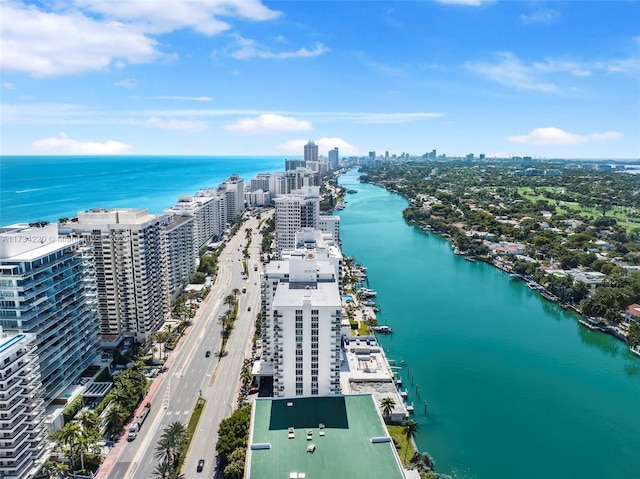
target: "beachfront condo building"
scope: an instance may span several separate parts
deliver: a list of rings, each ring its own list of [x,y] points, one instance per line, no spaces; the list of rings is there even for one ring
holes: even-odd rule
[[[212,188],[208,189],[201,189],[196,193],[196,197],[200,199],[209,199],[210,202],[207,206],[208,210],[207,217],[211,218],[210,223],[211,228],[206,228],[206,234],[211,233],[211,235],[206,238],[218,237],[219,238],[223,236],[230,220],[227,213],[227,195],[225,191],[217,188]]]
[[[0,327],[0,477],[4,479],[25,479],[33,476],[37,471],[39,462],[46,452],[46,444],[47,432],[44,420],[45,410],[40,379],[39,361],[36,352],[36,336],[32,334],[5,334]]]
[[[219,189],[223,191],[226,199],[227,219],[228,222],[234,222],[238,216],[242,214],[244,210],[244,180],[237,175],[232,175],[222,183],[219,185]]]
[[[275,232],[277,249],[280,254],[284,251],[295,249],[295,234],[303,228],[319,229],[331,233],[335,241],[340,242],[339,227],[339,217],[320,215],[320,204],[319,187],[307,187],[295,191],[291,194],[278,196],[274,200],[276,212],[276,221]]]
[[[168,221],[164,228],[166,241],[169,289],[171,297],[174,298],[182,292],[196,271],[198,260],[198,250],[195,246],[194,241],[195,232],[194,234],[196,220],[194,216],[176,215],[167,216]]]
[[[326,252],[317,251],[310,243],[306,247],[290,252],[284,260],[270,262],[266,265],[262,285],[262,331],[263,355],[259,375],[273,377],[273,397],[340,394],[341,336],[341,300],[338,275],[334,264],[326,259]]]
[[[60,233],[84,238],[91,247],[95,262],[98,297],[98,309],[100,317],[100,331],[103,341],[112,341],[125,337],[131,337],[142,342],[159,328],[170,314],[170,294],[168,258],[166,236],[166,226],[169,222],[167,215],[150,215],[146,209],[95,209],[79,213],[77,218],[60,224]]]
[[[196,252],[204,245],[208,243],[214,236],[221,236],[224,232],[226,224],[226,215],[221,215],[221,210],[227,207],[220,204],[224,202],[224,197],[219,196],[213,195],[192,196],[190,195],[180,195],[178,201],[170,208],[164,210],[164,214],[171,215],[194,216],[193,231],[193,244]]]
[[[99,359],[99,321],[97,310],[95,272],[87,245],[81,238],[59,237],[57,225],[44,222],[17,225],[0,228],[0,326],[6,333],[27,333],[35,335],[39,356],[39,367],[44,390],[44,399],[47,404],[61,395],[63,391],[77,380],[85,369]]]

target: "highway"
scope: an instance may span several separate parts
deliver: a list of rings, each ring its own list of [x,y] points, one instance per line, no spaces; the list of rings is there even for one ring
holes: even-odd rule
[[[169,370],[155,380],[161,382],[154,394],[151,411],[135,440],[119,448],[119,454],[108,474],[109,479],[121,479],[153,478],[152,473],[159,461],[154,457],[156,445],[165,427],[172,422],[179,421],[186,425],[200,393],[207,401],[182,469],[185,478],[212,478],[215,470],[217,432],[220,422],[232,413],[239,391],[239,376],[243,360],[251,354],[251,341],[254,322],[260,308],[260,272],[254,271],[253,264],[258,262],[262,237],[258,232],[259,221],[253,216],[246,220],[238,232],[228,240],[226,247],[219,257],[218,277],[207,298],[201,304],[188,334],[182,339]],[[226,345],[227,354],[219,359],[217,354],[221,343],[221,325],[218,320],[227,309],[223,299],[237,287],[241,292],[244,286],[246,293],[238,293],[239,308],[235,326]],[[243,250],[247,243],[245,232],[248,227],[253,230],[247,263],[249,272],[247,279],[243,279]],[[195,472],[198,459],[206,460],[202,473]],[[267,217],[274,212],[262,213],[262,219]],[[205,356],[206,351],[211,351],[210,357]]]

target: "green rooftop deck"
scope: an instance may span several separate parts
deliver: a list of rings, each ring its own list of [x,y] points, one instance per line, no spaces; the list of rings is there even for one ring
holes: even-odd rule
[[[288,399],[259,399],[255,401],[250,438],[248,479],[288,479],[295,478],[318,479],[354,478],[381,479],[404,479],[392,441],[372,443],[371,438],[387,437],[388,433],[378,414],[373,398],[369,394],[348,396],[292,398]],[[292,426],[295,430],[291,439],[288,431]],[[308,451],[309,445],[316,445],[313,452]],[[311,430],[311,439],[307,438]]]

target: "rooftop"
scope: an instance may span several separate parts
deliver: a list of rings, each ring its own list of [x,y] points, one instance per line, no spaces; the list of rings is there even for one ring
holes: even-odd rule
[[[288,479],[293,478],[324,479],[365,477],[369,479],[405,479],[393,442],[390,439],[371,395],[353,395],[347,396],[303,397],[276,399],[257,399],[253,406],[248,456],[248,469],[245,477],[252,479]]]

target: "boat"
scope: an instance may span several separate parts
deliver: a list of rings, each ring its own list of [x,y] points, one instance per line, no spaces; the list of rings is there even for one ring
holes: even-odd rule
[[[522,276],[520,274],[516,273],[511,273],[510,275],[509,273],[509,278],[513,280],[520,279],[522,279]]]
[[[630,352],[635,355],[640,356],[640,346],[636,346],[634,347],[630,347]]]
[[[358,192],[357,190],[353,189],[347,189],[346,192],[348,194],[354,194]]]
[[[468,256],[465,256],[464,259],[468,261],[473,263],[476,262],[476,259],[472,257]]]
[[[363,288],[359,290],[359,292],[362,297],[375,297],[377,294],[377,292],[373,290],[367,288]]]
[[[393,332],[393,329],[388,326],[384,325],[380,326],[376,326],[372,327],[373,332],[377,332],[383,334],[389,334]]]

